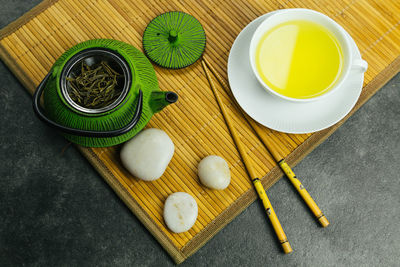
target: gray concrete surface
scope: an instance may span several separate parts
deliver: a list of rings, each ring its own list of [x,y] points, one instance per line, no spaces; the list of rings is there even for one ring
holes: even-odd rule
[[[400,75],[397,75],[334,134],[301,162],[294,170],[331,221],[331,226],[325,230],[319,227],[287,180],[283,179],[267,191],[295,251],[290,255],[283,255],[259,202],[254,203],[186,262],[181,266],[398,266],[400,257],[400,200],[399,196],[400,148]],[[36,119],[31,109],[31,98],[4,64],[0,61],[0,112],[1,116],[0,143],[0,266],[170,266],[175,265],[168,255],[151,235],[125,206],[79,152],[71,146],[63,155],[61,151],[68,142]],[[0,27],[4,27],[40,1],[0,1]]]

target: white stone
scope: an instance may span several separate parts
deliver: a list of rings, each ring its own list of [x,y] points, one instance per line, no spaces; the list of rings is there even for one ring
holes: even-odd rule
[[[166,169],[174,153],[174,144],[168,135],[162,130],[154,128],[144,130],[124,144],[119,155],[124,166],[131,174],[140,179],[147,181],[152,181],[160,178]]]
[[[180,233],[188,231],[194,224],[197,218],[198,214],[198,207],[196,202],[194,198],[190,194],[182,192],[177,192],[168,196],[165,202],[163,214],[165,223],[170,230],[176,233]]]
[[[224,159],[215,155],[211,155],[206,157],[201,160],[198,166],[198,173],[201,183],[209,188],[222,190],[228,187],[229,183],[230,185],[231,176],[228,164]]]

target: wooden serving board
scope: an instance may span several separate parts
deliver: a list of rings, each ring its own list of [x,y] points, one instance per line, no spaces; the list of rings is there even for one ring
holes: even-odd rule
[[[227,80],[226,67],[230,47],[238,34],[248,23],[263,14],[278,9],[300,7],[313,9],[328,15],[344,27],[354,39],[369,67],[366,73],[363,91],[357,105],[345,119],[328,129],[313,134],[291,135],[262,128],[280,148],[280,152],[290,164],[294,165],[331,134],[393,76],[400,70],[400,1],[359,0],[333,1],[329,0],[231,1],[182,0],[176,1],[60,0],[56,1],[45,1],[0,32],[0,55],[2,59],[31,93],[47,73],[55,61],[65,50],[82,41],[97,38],[111,38],[130,43],[141,50],[142,35],[146,26],[154,17],[167,11],[182,10],[198,18],[206,30],[207,44],[205,56],[223,78]],[[162,178],[153,182],[140,181],[131,176],[121,165],[119,158],[119,147],[101,148],[90,148],[78,147],[81,151],[126,204],[168,252],[177,263],[184,261],[255,200],[256,196],[202,69],[198,62],[183,70],[167,70],[155,67],[161,89],[175,91],[181,96],[177,103],[169,106],[160,113],[154,116],[149,126],[164,129],[173,140],[176,150],[171,163]],[[231,114],[256,170],[266,188],[275,183],[283,174],[248,125],[224,90],[219,86],[220,93]],[[199,215],[193,229],[177,235],[167,230],[162,217],[163,204],[168,195],[178,191],[188,192],[195,198],[199,206]],[[231,185],[224,191],[209,190],[199,184],[196,172],[197,165],[201,158],[211,154],[221,155],[229,162],[232,175]]]

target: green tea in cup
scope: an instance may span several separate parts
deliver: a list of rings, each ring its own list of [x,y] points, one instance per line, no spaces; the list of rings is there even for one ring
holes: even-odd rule
[[[306,20],[293,20],[281,23],[266,31],[259,41],[255,53],[255,65],[259,75],[266,85],[277,93],[290,98],[299,99],[307,99],[316,97],[322,95],[327,92],[335,86],[341,76],[344,63],[344,58],[341,46],[335,35],[326,28],[318,23]]]

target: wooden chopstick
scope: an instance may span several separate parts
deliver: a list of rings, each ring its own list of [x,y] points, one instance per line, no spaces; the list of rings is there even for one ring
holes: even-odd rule
[[[263,143],[267,149],[281,168],[301,196],[321,225],[322,227],[326,227],[330,224],[326,217],[319,208],[311,196],[302,184],[298,179],[290,167],[279,153],[277,148],[270,138],[268,134],[261,130],[261,129],[253,119],[252,119],[237,105],[242,114],[256,133],[259,139],[263,141]],[[215,76],[219,82],[224,88],[230,95],[230,90],[227,84],[222,78],[215,70],[211,64],[203,57],[203,60],[207,66]]]
[[[261,199],[267,214],[283,249],[286,254],[293,251],[290,245],[282,227],[274,210],[268,198],[264,188],[260,180],[256,175],[248,155],[245,150],[239,137],[220,97],[216,89],[213,81],[204,60],[202,60],[202,64],[211,88],[213,92],[226,123],[233,139],[238,149],[240,155],[243,161],[247,171],[251,179],[260,199]]]
[[[258,138],[262,140],[268,150],[279,165],[290,181],[296,189],[321,225],[323,227],[327,227],[330,223],[322,212],[308,192],[302,184],[298,179],[290,167],[286,162],[282,156],[280,156],[274,143],[270,139],[267,135],[263,135],[262,130],[257,126],[255,121],[250,118],[247,114],[243,114],[256,133]]]

